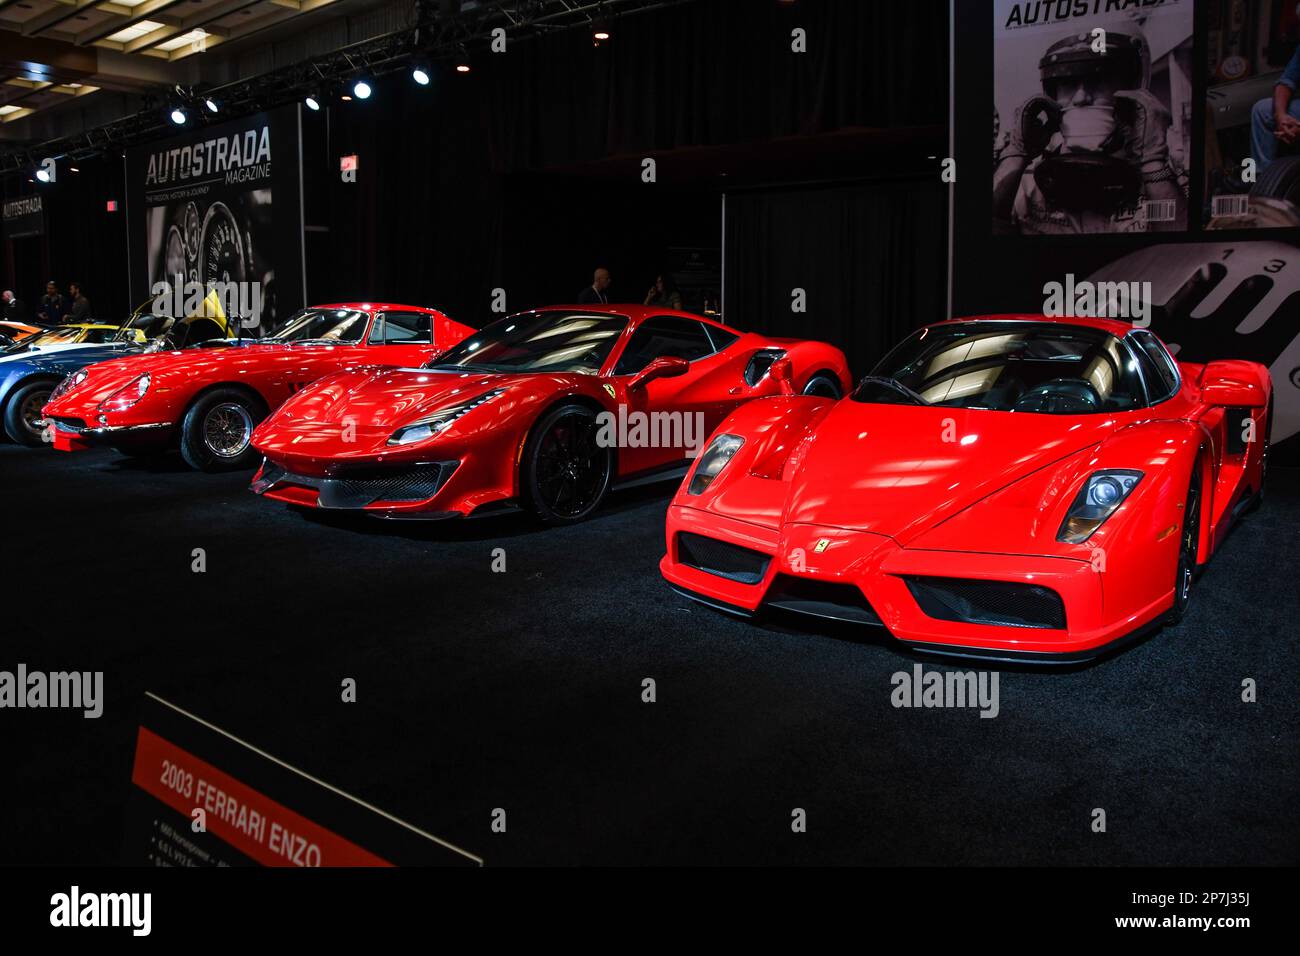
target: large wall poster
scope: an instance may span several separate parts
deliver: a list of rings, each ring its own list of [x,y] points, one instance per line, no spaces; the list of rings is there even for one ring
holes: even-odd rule
[[[1273,94],[1279,85],[1294,89],[1300,82],[1300,60],[1296,60],[1300,33],[1300,13],[1295,2],[1282,3],[1271,0],[1205,0],[1208,58],[1206,73],[1205,205],[1201,216],[1207,230],[1300,227],[1300,96],[1293,95],[1286,130],[1277,129]]]
[[[994,232],[1017,234],[1086,234],[1181,230],[1186,229],[1193,97],[1192,70],[1193,3],[1188,0],[996,0],[994,6],[994,166],[992,186]]]
[[[132,299],[143,301],[161,280],[175,286],[175,276],[205,288],[214,283],[232,284],[247,293],[241,313],[246,334],[257,334],[304,305],[298,107],[292,106],[222,124],[199,128],[170,139],[131,150],[127,156],[128,203],[133,239]]]
[[[1206,232],[1215,196],[1207,140],[1224,143],[1222,167],[1237,167],[1249,148],[1248,122],[1228,123],[1226,90],[1243,102],[1245,113],[1273,90],[1297,47],[1296,0],[1200,0],[1195,6],[1195,44],[1206,60],[1190,72],[1192,87],[1183,91],[1183,64],[1191,2],[1046,0],[1014,4],[1001,0],[972,0],[955,4],[955,73],[964,79],[955,89],[954,118],[955,155],[963,172],[954,185],[952,310],[955,315],[1042,311],[1048,284],[1116,282],[1141,291],[1141,317],[1186,362],[1241,357],[1268,365],[1274,384],[1273,462],[1300,465],[1300,226],[1262,234],[1241,229],[1250,223],[1234,220],[1235,231]],[[1169,161],[1196,178],[1190,197],[1199,204],[1183,230],[1080,231],[1078,217],[1063,217],[1060,230],[1016,228],[1010,218],[990,236],[989,188],[1013,143],[1008,116],[1042,86],[1041,60],[1051,44],[1093,22],[1093,9],[1147,16],[1140,24],[1157,63],[1164,46],[1166,68],[1152,72],[1151,94],[1184,104],[1171,117],[1197,103],[1190,147],[1181,153],[1169,136]],[[1038,59],[1023,53],[1023,78],[1007,77],[1006,33],[1042,38]],[[991,95],[995,103],[995,151],[989,151],[987,107]],[[1154,28],[1173,12],[1180,25],[1164,34]],[[1089,17],[1063,19],[1065,12],[1087,9]],[[1001,29],[1014,14],[1026,25]],[[1300,183],[1300,159],[1296,159],[1292,181]],[[989,16],[999,25],[993,36],[988,33]],[[1214,117],[1198,108],[1208,103]]]

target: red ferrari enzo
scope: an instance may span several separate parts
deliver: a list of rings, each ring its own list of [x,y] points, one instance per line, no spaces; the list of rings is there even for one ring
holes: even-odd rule
[[[1271,411],[1271,385],[1266,367],[1248,361],[1178,363],[1154,334],[1114,320],[997,316],[944,322],[920,330],[902,342],[840,403],[794,395],[746,404],[720,426],[669,507],[662,574],[679,593],[746,617],[769,608],[882,627],[905,645],[936,653],[1048,662],[1084,660],[1159,623],[1178,623],[1186,609],[1196,570],[1210,558],[1236,518],[1262,498]]]
[[[358,369],[326,378],[296,395],[257,428],[252,443],[267,459],[251,485],[256,493],[294,504],[331,509],[356,509],[388,517],[442,518],[523,504],[550,524],[580,521],[596,509],[612,485],[681,475],[715,426],[741,404],[755,397],[778,395],[784,386],[768,373],[778,358],[788,370],[784,384],[827,403],[852,387],[843,353],[823,343],[766,338],[689,314],[637,306],[557,306],[499,319],[424,367]]]
[[[69,452],[104,443],[129,454],[151,453],[178,443],[186,462],[197,470],[214,471],[251,467],[258,459],[249,442],[257,423],[289,396],[324,375],[359,366],[420,364],[474,331],[435,310],[412,306],[370,303],[343,303],[308,307],[291,317],[262,339],[210,341],[199,347],[140,354],[95,364],[74,373],[57,386],[43,411],[45,423],[53,429],[54,447]]]

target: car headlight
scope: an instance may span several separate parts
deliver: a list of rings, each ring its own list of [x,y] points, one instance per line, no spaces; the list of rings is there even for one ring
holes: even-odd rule
[[[723,434],[714,438],[698,461],[687,490],[688,494],[698,495],[704,492],[744,443],[744,439],[735,435]]]
[[[503,394],[506,389],[496,389],[454,405],[448,406],[397,429],[387,441],[387,445],[404,445],[426,440],[443,431],[469,411]]]
[[[51,394],[51,400],[56,399],[67,393],[81,384],[87,377],[87,372],[84,368],[76,371],[66,376],[56,387]]]
[[[1057,539],[1063,542],[1077,544],[1085,541],[1115,512],[1136,486],[1143,476],[1141,471],[1125,469],[1109,469],[1093,473],[1087,480],[1072,504],[1058,532]]]
[[[102,403],[101,410],[112,411],[124,411],[132,406],[142,399],[149,389],[151,382],[151,377],[149,373],[144,373],[136,377],[114,392]]]

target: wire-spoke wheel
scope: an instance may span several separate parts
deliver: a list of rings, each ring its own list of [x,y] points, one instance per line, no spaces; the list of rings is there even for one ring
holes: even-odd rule
[[[208,449],[215,455],[223,459],[235,458],[247,448],[254,427],[252,419],[247,409],[238,403],[226,402],[213,407],[207,412],[203,422],[203,440]]]
[[[1185,502],[1183,526],[1176,569],[1174,603],[1166,619],[1167,624],[1176,625],[1183,619],[1190,600],[1196,573],[1199,542],[1201,479],[1201,469],[1199,460],[1193,465],[1193,472]]]
[[[233,388],[220,388],[200,396],[188,409],[181,424],[180,444],[183,457],[191,467],[204,471],[220,471],[251,467],[256,463],[257,453],[250,443],[256,426],[267,412],[258,399],[244,390]]]
[[[525,451],[521,484],[527,504],[545,522],[555,524],[575,523],[590,515],[600,504],[609,488],[613,467],[613,450],[600,445],[597,439],[599,428],[596,411],[581,405],[564,405],[546,414],[535,427]]]

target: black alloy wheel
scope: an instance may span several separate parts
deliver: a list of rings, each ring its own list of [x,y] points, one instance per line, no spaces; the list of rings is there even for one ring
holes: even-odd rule
[[[523,483],[526,502],[536,515],[548,524],[568,524],[583,520],[597,509],[608,490],[613,472],[613,449],[600,447],[597,439],[599,428],[596,412],[586,406],[572,404],[561,406],[547,413],[534,429],[525,453]]]

